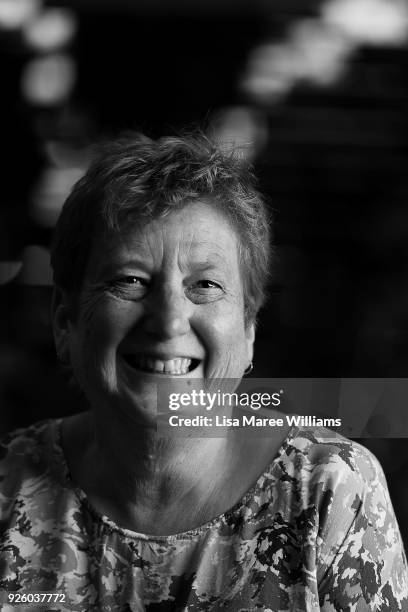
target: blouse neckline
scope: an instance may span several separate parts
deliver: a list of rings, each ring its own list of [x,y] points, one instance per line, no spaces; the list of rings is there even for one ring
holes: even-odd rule
[[[62,426],[63,418],[49,421],[52,443],[52,451],[56,459],[55,468],[59,473],[64,485],[73,492],[81,504],[85,506],[92,516],[111,533],[117,533],[129,539],[155,542],[168,543],[183,539],[190,540],[198,536],[205,535],[209,529],[228,522],[229,517],[236,515],[243,509],[261,486],[266,475],[271,475],[278,467],[279,460],[286,450],[291,441],[297,436],[300,428],[296,426],[292,426],[272,461],[268,463],[264,470],[238,502],[224,512],[196,528],[170,535],[156,535],[141,533],[121,527],[108,517],[96,510],[89,500],[87,494],[73,481],[62,444]]]

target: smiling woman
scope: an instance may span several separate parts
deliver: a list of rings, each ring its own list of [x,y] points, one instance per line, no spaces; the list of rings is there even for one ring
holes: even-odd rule
[[[232,155],[224,155],[202,135],[152,140],[132,134],[104,146],[67,200],[56,229],[51,261],[54,269],[53,326],[58,357],[68,365],[89,403],[89,411],[66,419],[44,422],[14,433],[4,440],[0,456],[1,496],[0,585],[6,590],[52,592],[64,595],[61,610],[89,611],[230,610],[407,610],[407,576],[405,556],[381,467],[369,451],[327,430],[282,426],[272,439],[237,435],[232,426],[221,436],[167,436],[157,428],[158,387],[162,382],[191,389],[221,380],[240,381],[253,356],[256,316],[264,301],[270,254],[268,214],[248,169]],[[267,418],[278,422],[280,414],[270,407]]]
[[[189,378],[241,378],[243,372],[251,361],[254,336],[253,322],[246,325],[244,319],[244,300],[236,236],[228,220],[210,204],[196,201],[162,218],[145,222],[141,228],[133,223],[117,235],[96,238],[87,263],[78,302],[78,315],[73,322],[69,314],[69,301],[60,290],[55,299],[55,335],[59,353],[72,367],[75,376],[93,405],[98,405],[99,415],[106,410],[115,419],[123,410],[134,419],[140,419],[142,414],[156,415],[156,401],[148,391],[159,376],[183,376]]]

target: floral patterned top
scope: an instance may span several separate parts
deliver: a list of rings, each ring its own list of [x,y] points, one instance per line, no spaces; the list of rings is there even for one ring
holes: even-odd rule
[[[0,585],[2,601],[6,603],[9,592],[30,593],[42,592],[63,594],[65,602],[41,604],[41,610],[117,612],[220,611],[252,612],[320,611],[387,611],[408,610],[408,587],[406,559],[381,467],[372,454],[360,445],[324,429],[292,429],[276,457],[241,501],[224,514],[197,529],[170,536],[151,536],[122,529],[92,508],[85,494],[71,482],[59,439],[60,421],[46,421],[8,435],[0,447]],[[5,603],[1,610],[17,610]],[[39,610],[31,606],[20,610]]]

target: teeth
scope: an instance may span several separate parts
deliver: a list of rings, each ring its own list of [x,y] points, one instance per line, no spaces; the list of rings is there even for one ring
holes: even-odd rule
[[[145,368],[149,370],[159,372],[163,372],[164,367],[164,363],[158,360],[156,360],[152,358],[146,358],[145,361]]]
[[[166,373],[173,374],[177,374],[181,373],[181,359],[177,358],[172,360],[164,362],[164,372]]]
[[[176,375],[182,375],[187,374],[193,359],[185,358],[176,358],[164,361],[164,360],[157,359],[150,357],[138,356],[131,359],[130,363],[137,368],[151,372],[158,373],[162,373]]]

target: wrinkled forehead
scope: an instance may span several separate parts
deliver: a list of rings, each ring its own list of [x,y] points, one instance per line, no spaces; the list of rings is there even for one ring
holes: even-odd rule
[[[238,265],[240,241],[235,228],[227,217],[211,205],[201,202],[152,218],[135,218],[131,214],[127,219],[123,219],[119,227],[115,229],[99,228],[93,241],[90,256],[91,260],[113,259],[120,263],[137,256],[156,262],[166,257],[176,256],[181,262],[232,268]]]

